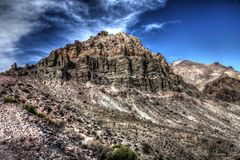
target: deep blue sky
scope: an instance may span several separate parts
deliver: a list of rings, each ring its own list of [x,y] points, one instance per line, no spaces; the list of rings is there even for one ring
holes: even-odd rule
[[[102,30],[106,30],[113,34],[122,31],[130,33],[139,37],[145,46],[155,52],[159,52],[163,54],[169,62],[186,59],[204,63],[212,63],[217,61],[227,66],[233,66],[235,69],[240,70],[239,60],[240,58],[240,0],[64,0],[60,1],[56,0],[36,0],[32,1],[24,0],[0,0],[0,71],[8,69],[11,63],[16,62],[21,65],[28,63],[35,63],[42,58],[48,55],[51,50],[61,47],[68,43],[72,43],[76,39],[84,40]]]
[[[144,44],[155,52],[161,52],[167,57],[169,61],[181,59],[187,59],[204,63],[211,63],[215,61],[219,61],[225,65],[232,65],[235,69],[240,70],[239,59],[240,61],[240,2],[232,0],[169,0],[165,8],[144,14],[141,18],[143,20],[138,25],[146,24],[154,22],[155,23],[161,23],[169,21],[180,21],[180,23],[168,25],[165,26],[163,30],[154,30],[148,34],[136,33],[137,36],[141,37]]]

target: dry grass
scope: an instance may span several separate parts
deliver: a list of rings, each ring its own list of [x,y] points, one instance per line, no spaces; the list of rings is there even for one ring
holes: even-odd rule
[[[12,97],[5,97],[3,101],[5,102],[3,103],[17,103],[17,99],[16,99]]]

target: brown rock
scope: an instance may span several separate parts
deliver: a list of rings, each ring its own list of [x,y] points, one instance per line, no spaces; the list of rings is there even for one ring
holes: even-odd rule
[[[11,64],[11,70],[17,70],[17,68],[18,68],[16,63],[15,62],[12,66]]]
[[[63,73],[61,69],[64,68],[64,75],[68,75],[73,79],[85,82],[90,81],[96,84],[104,85],[114,83],[123,85],[129,87],[134,87],[140,89],[152,91],[165,90],[180,90],[188,86],[178,76],[174,75],[163,56],[159,53],[155,55],[141,44],[140,40],[134,36],[124,33],[120,33],[113,35],[103,31],[99,33],[96,37],[92,37],[87,41],[69,44],[63,48],[58,49],[52,52],[49,56],[38,63],[39,68],[50,73],[46,77],[67,77],[62,75]]]
[[[218,99],[229,102],[233,102],[238,103],[240,104],[240,80],[236,79],[226,76],[222,77],[221,77],[207,84],[204,89],[203,92],[212,96]]]
[[[219,78],[225,75],[226,75],[233,78],[238,79],[240,80],[240,73],[232,68],[221,65],[219,62],[215,62],[211,64],[203,64],[186,60],[182,61],[177,61],[171,64],[171,68],[173,69],[174,73],[179,75],[182,76],[185,82],[195,85],[200,91],[204,91],[203,90],[206,84]]]

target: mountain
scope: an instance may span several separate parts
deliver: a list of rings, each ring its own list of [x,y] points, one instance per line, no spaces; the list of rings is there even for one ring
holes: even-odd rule
[[[195,86],[196,87],[201,91],[206,94],[217,99],[225,101],[239,104],[240,99],[239,95],[240,91],[239,87],[240,85],[240,73],[232,68],[231,66],[229,67],[224,66],[217,62],[207,65],[190,61],[184,60],[186,61],[177,61],[172,63],[171,66],[175,74],[176,74],[183,77],[184,81]]]
[[[240,158],[239,136],[240,130],[239,118],[240,109],[239,105],[213,99],[209,96],[199,91],[191,84],[186,83],[179,75],[175,74],[161,54],[154,54],[143,46],[137,37],[125,33],[111,34],[101,32],[97,35],[84,42],[77,41],[51,52],[49,56],[41,60],[35,65],[20,67],[14,64],[10,70],[0,75],[0,159],[14,160],[21,159],[108,159],[109,154],[114,153],[116,146],[123,145],[134,151],[141,160],[167,159],[196,160],[216,159],[223,160]]]
[[[228,76],[223,76],[225,77],[221,77],[213,81],[208,83],[205,87],[203,91],[205,93],[224,101],[236,103],[240,104],[240,80],[232,78]]]
[[[88,40],[84,42],[77,41],[73,44],[69,44],[64,47],[51,52],[49,56],[41,61],[30,70],[22,69],[17,70],[13,74],[10,70],[10,74],[24,75],[28,74],[32,75],[33,72],[40,76],[48,79],[51,78],[58,78],[66,80],[72,80],[84,82],[88,82],[89,81],[95,84],[104,85],[108,85],[113,83],[122,85],[128,87],[134,87],[143,90],[153,91],[173,89],[174,90],[180,90],[188,87],[181,78],[173,73],[163,56],[159,54],[157,55],[152,54],[148,49],[144,48],[140,41],[136,37],[122,33],[111,35],[106,32],[100,32],[96,37],[92,37]]]
[[[215,80],[225,75],[226,75],[232,78],[239,79],[240,81],[240,73],[232,68],[231,66],[228,67],[224,66],[217,62],[210,64],[207,65],[199,63],[186,60],[182,61],[176,61],[171,64],[171,68],[173,69],[174,73],[179,75],[182,76],[185,82],[192,84],[197,87],[200,91],[203,91],[205,86],[210,82]]]

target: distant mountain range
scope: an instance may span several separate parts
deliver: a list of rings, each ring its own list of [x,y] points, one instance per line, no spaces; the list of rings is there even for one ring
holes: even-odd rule
[[[239,79],[240,81],[240,73],[232,68],[233,67],[228,67],[224,66],[217,62],[216,62],[212,64],[208,64],[208,65],[190,61],[186,60],[182,60],[184,61],[176,61],[171,64],[171,67],[175,73],[183,77],[184,81],[191,84],[195,85],[201,91],[203,90],[206,85],[206,84],[219,78],[223,76],[228,76],[232,78]]]
[[[217,62],[210,64],[207,65],[185,60],[186,61],[178,61],[171,63],[171,67],[175,73],[183,77],[184,81],[188,83],[192,84],[198,88],[199,90],[216,98],[230,102],[238,103],[239,105],[240,99],[240,87],[239,89],[240,83],[240,73],[232,68],[233,67],[227,67]]]

